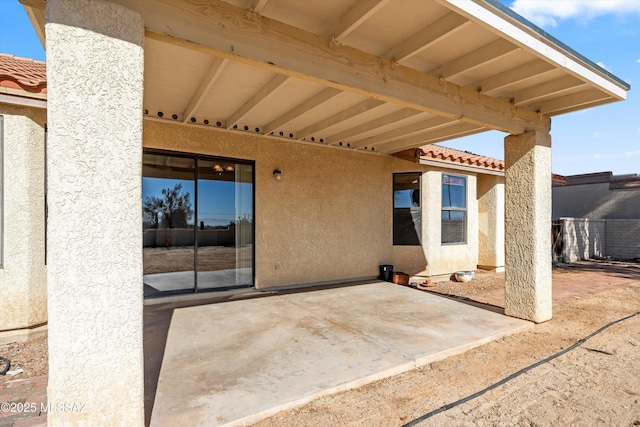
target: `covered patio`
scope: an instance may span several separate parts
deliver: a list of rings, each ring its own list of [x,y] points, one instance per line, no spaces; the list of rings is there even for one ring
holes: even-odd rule
[[[535,324],[477,306],[460,303],[444,297],[385,282],[365,283],[274,293],[268,296],[252,294],[220,301],[202,301],[200,305],[169,304],[146,306],[145,311],[145,406],[147,422],[152,426],[184,425],[193,426],[247,425],[284,410],[297,407],[321,396],[346,390],[432,363],[500,338],[532,328]]]
[[[142,195],[143,153],[174,153],[184,163],[205,155],[228,160],[237,180],[255,179],[255,220],[252,224],[250,269],[255,289],[371,278],[381,263],[390,262],[418,272],[428,271],[431,254],[447,247],[400,246],[392,244],[392,174],[427,171],[416,159],[393,155],[401,151],[489,130],[505,131],[505,236],[506,251],[505,314],[539,323],[552,318],[550,233],[551,117],[624,99],[630,86],[494,1],[418,0],[305,1],[289,0],[22,0],[47,50],[48,109],[47,160],[47,270],[50,364],[49,401],[88,403],[86,413],[51,413],[50,425],[96,424],[141,426],[144,420]],[[397,364],[414,363],[426,354],[424,347],[397,351],[413,354]],[[201,308],[212,323],[231,321],[217,317],[224,305]],[[104,366],[126,366],[126,373],[115,378]],[[424,191],[421,203],[440,203]],[[369,325],[377,313],[371,311],[363,315]],[[457,308],[442,314],[455,317],[462,309]],[[218,172],[212,161],[206,173]],[[289,313],[279,312],[283,323]]]

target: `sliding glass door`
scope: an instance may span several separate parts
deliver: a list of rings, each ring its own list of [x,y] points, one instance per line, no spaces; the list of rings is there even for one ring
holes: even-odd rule
[[[253,286],[254,254],[253,250],[254,222],[253,163],[219,158],[208,158],[152,152],[145,152],[143,159],[143,180],[144,278],[145,296],[161,295],[170,292],[196,292],[200,290],[224,290],[232,288]]]

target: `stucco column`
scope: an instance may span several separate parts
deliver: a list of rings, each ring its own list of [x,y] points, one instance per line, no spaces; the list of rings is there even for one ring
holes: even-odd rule
[[[551,238],[551,139],[549,133],[527,132],[520,135],[512,135],[505,138],[505,244],[506,248],[505,299],[505,314],[541,323],[552,318]]]
[[[0,218],[2,222],[0,233],[3,241],[0,247],[0,331],[25,328],[45,323],[47,319],[47,294],[45,261],[44,154],[44,127],[46,112],[42,110],[5,105],[0,105],[0,116],[3,116],[0,125],[1,160],[0,196],[2,196]]]
[[[478,221],[478,268],[500,272],[505,272],[504,231],[504,177],[495,175],[478,174],[477,179]]]
[[[49,426],[85,425],[124,426],[140,426],[144,425],[143,358],[143,322],[141,182],[143,73],[143,49],[144,27],[141,15],[126,8],[98,0],[46,0],[46,28],[48,91],[48,235],[49,375],[48,398],[54,409],[48,416]],[[74,410],[54,411],[60,403]]]

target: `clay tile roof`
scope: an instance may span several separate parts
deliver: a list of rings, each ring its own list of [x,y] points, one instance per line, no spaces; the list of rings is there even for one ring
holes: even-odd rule
[[[0,53],[0,87],[4,87],[22,90],[33,93],[46,93],[46,69],[45,62]]]
[[[504,161],[471,153],[470,152],[457,150],[441,146],[431,144],[420,148],[420,153],[421,157],[431,158],[437,160],[442,160],[450,162],[496,170],[503,171],[505,167]]]

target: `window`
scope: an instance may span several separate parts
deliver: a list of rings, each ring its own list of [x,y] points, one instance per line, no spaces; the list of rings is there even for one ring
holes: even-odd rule
[[[421,173],[398,173],[393,175],[393,245],[421,245],[421,193],[420,189]]]
[[[466,243],[466,211],[467,207],[466,178],[457,176],[442,175],[442,211],[441,234],[441,244],[462,244]]]
[[[195,156],[188,154],[157,152],[148,149],[143,156],[143,174],[142,182],[144,291],[147,297],[165,295],[169,292],[190,293],[206,290],[224,290],[254,286],[254,254],[253,250],[254,230],[254,179],[252,162],[214,157]]]

